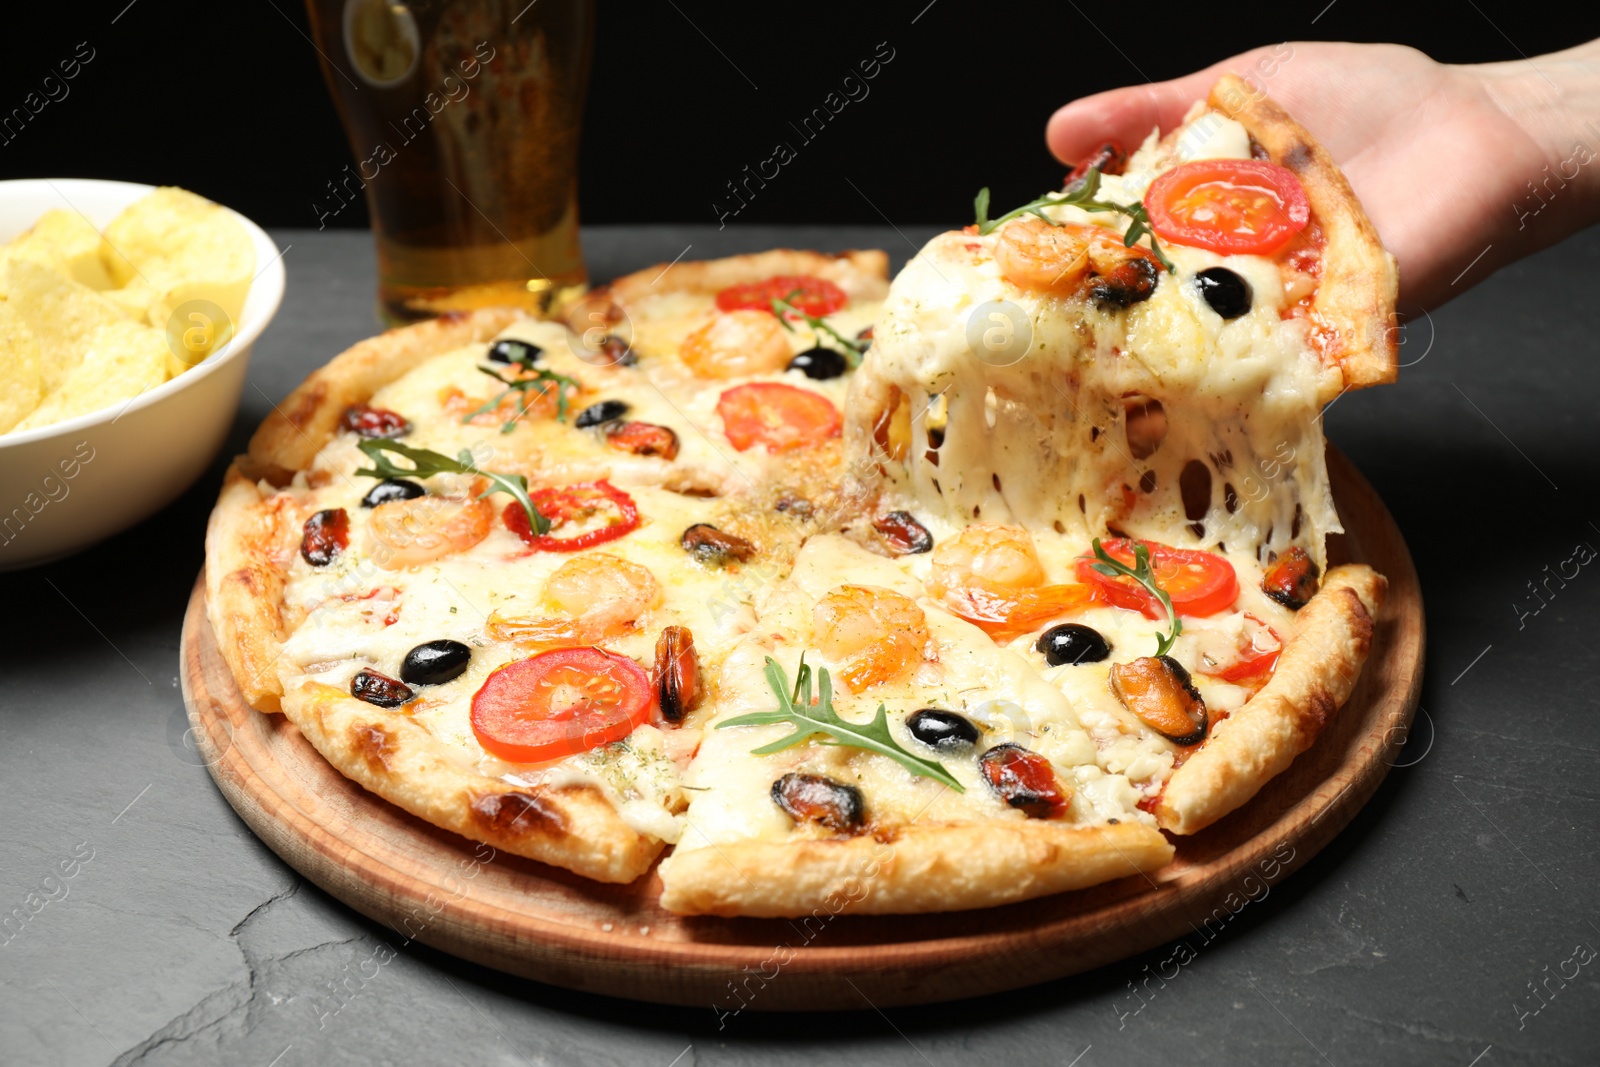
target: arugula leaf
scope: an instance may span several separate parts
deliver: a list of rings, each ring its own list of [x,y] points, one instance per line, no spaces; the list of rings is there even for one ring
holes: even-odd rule
[[[1144,544],[1135,542],[1135,566],[1130,568],[1107,553],[1098,537],[1092,540],[1093,551],[1097,562],[1091,565],[1094,570],[1109,577],[1126,576],[1136,580],[1161,602],[1168,616],[1170,628],[1169,635],[1157,635],[1157,656],[1167,655],[1182,632],[1182,624],[1166,591],[1159,586],[1150,565],[1149,551]]]
[[[784,299],[773,298],[770,302],[774,314],[785,329],[794,333],[794,327],[786,317],[787,313],[805,321],[813,330],[830,336],[842,347],[849,363],[852,368],[858,366],[865,353],[867,346],[858,341],[847,338],[836,330],[821,318],[809,314],[788,302],[802,293],[800,289],[790,291]]]
[[[796,731],[778,740],[751,750],[754,755],[767,755],[801,744],[820,735],[825,738],[820,744],[854,747],[881,754],[897,761],[915,775],[929,777],[963,793],[965,788],[938,762],[921,758],[900,747],[888,730],[885,706],[880,703],[873,721],[866,724],[855,724],[840,718],[833,708],[830,676],[825,668],[818,672],[820,692],[818,704],[812,705],[811,669],[802,658],[792,692],[783,668],[771,657],[767,657],[765,674],[779,703],[778,709],[738,716],[718,724],[718,728],[792,723]]]
[[[537,389],[537,396],[542,397],[552,388],[556,390],[557,420],[565,423],[568,410],[569,391],[576,392],[581,384],[571,377],[532,365],[533,356],[525,355],[516,359],[513,364],[519,367],[529,376],[507,379],[491,366],[480,365],[476,368],[507,387],[462,419],[463,425],[480,415],[494,410],[511,393],[516,392],[520,394],[515,414],[501,425],[501,434],[510,433],[528,411],[532,401],[529,396],[529,390]]]
[[[491,486],[481,494],[480,499],[501,491],[511,495],[523,509],[535,534],[542,535],[548,532],[550,523],[530,500],[525,476],[486,471],[476,466],[469,449],[462,449],[456,459],[428,449],[416,448],[389,439],[365,439],[357,446],[373,462],[373,467],[355,470],[356,475],[382,479],[395,478],[426,478],[436,474],[447,473],[482,476],[490,481]],[[385,452],[392,452],[412,461],[414,466],[409,468],[398,465],[386,456]]]
[[[990,199],[988,187],[981,189],[974,203],[979,235],[988,235],[1004,224],[1026,214],[1036,215],[1052,225],[1064,225],[1044,214],[1045,207],[1074,206],[1090,212],[1111,211],[1127,216],[1131,221],[1124,234],[1124,247],[1133,247],[1141,237],[1149,236],[1152,253],[1169,273],[1176,274],[1175,267],[1161,249],[1149,222],[1148,216],[1142,203],[1124,204],[1097,199],[1101,175],[1098,168],[1091,167],[1080,180],[1071,184],[1060,194],[1047,194],[992,220],[987,218]]]

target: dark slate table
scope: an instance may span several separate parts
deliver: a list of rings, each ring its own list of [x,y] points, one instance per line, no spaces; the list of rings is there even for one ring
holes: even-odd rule
[[[646,1006],[517,980],[399,940],[325,895],[280,861],[235,817],[188,746],[176,672],[180,619],[202,556],[203,531],[224,463],[153,520],[71,560],[1,578],[0,921],[0,1061],[9,1064],[247,1064],[262,1067],[378,1063],[617,1064],[676,1067],[698,1064],[1238,1064],[1592,1064],[1600,1060],[1600,783],[1600,567],[1585,562],[1600,545],[1595,411],[1600,407],[1600,230],[1513,267],[1407,331],[1401,384],[1339,399],[1326,417],[1330,436],[1378,486],[1416,553],[1429,615],[1428,670],[1416,730],[1375,799],[1327,851],[1244,909],[1210,942],[1199,936],[1070,980],[965,1003],[815,1016],[716,1015],[707,1009]],[[289,290],[278,318],[258,345],[228,454],[304,374],[372,330],[373,254],[366,234],[283,231]],[[932,230],[664,228],[589,231],[589,260],[600,279],[680,255],[712,256],[773,246],[888,248],[901,263]]]

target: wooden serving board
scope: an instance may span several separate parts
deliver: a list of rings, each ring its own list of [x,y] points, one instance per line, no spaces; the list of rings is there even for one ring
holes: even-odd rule
[[[602,885],[536,862],[502,854],[416,819],[340,775],[282,716],[261,714],[246,706],[216,645],[197,582],[185,620],[181,651],[183,690],[197,742],[220,789],[245,821],[286,862],[329,893],[395,931],[395,946],[413,939],[491,967],[570,988],[628,998],[733,1011],[857,1009],[947,1000],[1001,991],[1081,972],[1218,925],[1320,851],[1373,794],[1403,743],[1420,693],[1425,621],[1418,581],[1407,547],[1379,497],[1347,460],[1330,448],[1328,460],[1340,513],[1348,531],[1332,553],[1371,564],[1391,580],[1369,660],[1351,698],[1316,745],[1240,810],[1196,836],[1176,839],[1177,858],[1162,871],[1057,896],[976,912],[897,917],[826,915],[796,921],[675,917],[658,906],[660,883],[654,871],[629,886]]]

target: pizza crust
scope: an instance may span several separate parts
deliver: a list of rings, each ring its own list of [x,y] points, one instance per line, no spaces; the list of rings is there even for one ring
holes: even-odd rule
[[[251,439],[244,468],[253,478],[263,478],[275,485],[285,485],[295,472],[308,469],[319,451],[335,436],[339,419],[349,406],[365,402],[376,392],[431,357],[473,343],[491,339],[526,314],[513,308],[493,308],[455,314],[391,330],[356,344],[311,374],[268,414]]]
[[[282,710],[333,768],[387,801],[432,824],[507,852],[559,866],[600,882],[627,883],[644,874],[664,845],[630,828],[600,791],[589,785],[520,787],[460,766],[460,757],[409,718],[404,709],[383,710],[322,683],[305,681],[282,696]]]
[[[305,516],[294,512],[285,498],[274,505],[265,502],[256,481],[245,476],[237,459],[226,473],[222,492],[209,520],[206,542],[206,607],[219,647],[246,702],[261,712],[278,712],[281,687],[276,668],[285,636],[281,611],[286,580],[286,563],[295,550]]]
[[[1321,590],[1300,610],[1296,632],[1286,643],[1272,678],[1257,694],[1215,727],[1209,739],[1170,775],[1154,812],[1161,828],[1177,834],[1194,834],[1244,804],[1311,745],[1350,695],[1370,649],[1376,616],[1387,592],[1387,580],[1365,565],[1343,565],[1329,570]]]
[[[1080,827],[1038,820],[999,821],[891,828],[874,836],[780,842],[742,841],[671,854],[661,865],[662,907],[679,914],[770,917],[800,917],[825,910],[830,913],[901,914],[963,910],[1001,905],[1080,888],[1157,869],[1171,862],[1175,849],[1158,831],[1136,822]]]
[[[1239,122],[1274,162],[1292,171],[1304,186],[1314,217],[1327,236],[1322,258],[1322,279],[1312,302],[1316,318],[1329,342],[1324,355],[1339,365],[1343,386],[1320,399],[1325,403],[1345,390],[1395,382],[1398,372],[1397,315],[1398,272],[1395,259],[1385,249],[1358,199],[1328,152],[1266,94],[1233,74],[1224,74],[1209,93],[1208,105]]]
[[[626,304],[649,295],[671,292],[714,293],[729,286],[784,275],[806,275],[834,282],[854,300],[882,300],[888,289],[888,256],[882,250],[853,250],[835,254],[789,249],[775,249],[762,252],[679,264],[660,264],[619,278],[598,290]]]

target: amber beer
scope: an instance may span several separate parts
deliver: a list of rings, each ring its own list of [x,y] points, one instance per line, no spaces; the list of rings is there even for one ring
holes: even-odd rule
[[[313,205],[322,228],[364,192],[377,244],[380,314],[390,322],[412,321],[454,310],[510,304],[542,312],[581,293],[587,280],[578,235],[577,166],[581,118],[591,59],[594,7],[584,0],[306,0],[323,69],[357,162],[330,180]]]

